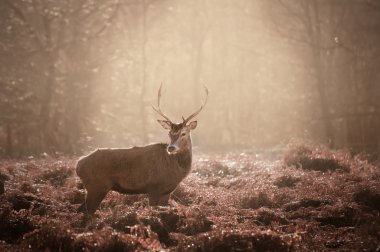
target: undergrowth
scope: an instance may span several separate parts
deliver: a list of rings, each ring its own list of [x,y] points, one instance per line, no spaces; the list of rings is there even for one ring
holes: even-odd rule
[[[196,156],[191,173],[177,188],[173,193],[168,207],[149,207],[147,197],[143,195],[124,195],[114,192],[109,192],[92,219],[86,220],[76,210],[85,198],[85,191],[75,173],[75,160],[62,158],[58,159],[1,160],[0,168],[0,251],[158,251],[162,250],[173,251],[329,251],[333,249],[341,251],[375,251],[380,249],[380,172],[376,162],[361,154],[356,155],[342,150],[336,151],[321,147],[302,144],[289,146],[282,160],[272,161],[261,159],[252,154],[236,153]]]

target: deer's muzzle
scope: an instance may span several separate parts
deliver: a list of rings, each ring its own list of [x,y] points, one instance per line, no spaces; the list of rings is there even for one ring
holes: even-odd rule
[[[167,148],[167,150],[168,154],[173,155],[171,154],[176,154],[178,152],[179,148],[178,146],[174,145],[169,145]]]

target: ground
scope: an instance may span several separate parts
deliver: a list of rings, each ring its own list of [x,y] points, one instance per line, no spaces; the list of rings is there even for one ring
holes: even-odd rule
[[[334,151],[310,145],[297,144],[290,146],[277,158],[252,152],[201,155],[195,154],[192,171],[171,196],[170,207],[149,207],[146,195],[127,196],[114,192],[109,193],[92,219],[86,221],[76,210],[84,199],[85,191],[75,172],[75,158],[59,157],[30,158],[23,160],[0,160],[0,251],[169,251],[380,251],[380,160],[364,154],[355,155],[346,150]]]

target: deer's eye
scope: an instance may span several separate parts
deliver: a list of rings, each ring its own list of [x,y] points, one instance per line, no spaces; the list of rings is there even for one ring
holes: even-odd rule
[[[180,134],[182,135],[180,136],[185,136],[187,134],[184,132]]]

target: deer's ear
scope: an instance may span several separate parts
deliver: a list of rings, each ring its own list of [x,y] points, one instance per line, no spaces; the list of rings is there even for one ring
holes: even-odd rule
[[[171,122],[163,120],[157,120],[164,129],[170,130],[171,128]]]
[[[189,126],[191,130],[195,129],[197,125],[197,121],[193,121],[189,123]]]

